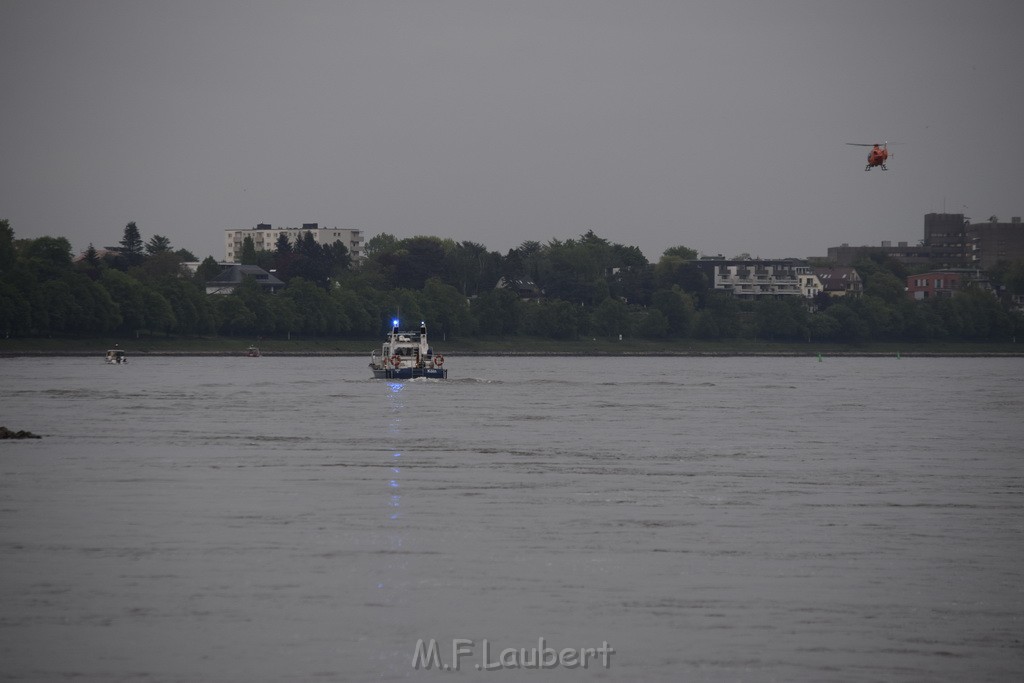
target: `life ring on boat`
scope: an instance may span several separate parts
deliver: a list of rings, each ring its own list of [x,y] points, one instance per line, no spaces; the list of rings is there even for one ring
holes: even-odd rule
[[[433,362],[436,367],[441,367],[444,362],[444,357],[440,354],[436,354],[433,359]]]
[[[401,359],[396,353],[391,359],[392,364],[394,365],[395,369],[399,368],[401,363]]]

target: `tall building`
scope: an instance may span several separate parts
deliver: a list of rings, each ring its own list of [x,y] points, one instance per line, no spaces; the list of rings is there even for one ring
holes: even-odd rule
[[[1011,223],[1000,222],[994,217],[987,222],[968,225],[966,231],[969,266],[986,270],[993,268],[999,261],[1017,261],[1024,260],[1024,227],[1021,223],[1021,217],[1011,217]]]
[[[883,255],[909,265],[918,264],[930,264],[932,259],[932,249],[926,246],[918,245],[910,245],[905,241],[899,241],[895,247],[891,241],[882,241],[880,246],[850,246],[847,242],[837,247],[828,247],[827,252],[827,258],[829,262],[839,266],[851,266],[860,260],[878,254]]]
[[[346,246],[354,264],[363,258],[363,235],[361,230],[330,228],[321,228],[318,223],[304,223],[301,228],[283,227],[274,228],[270,224],[262,223],[251,229],[227,229],[225,233],[226,261],[236,263],[240,261],[244,237],[251,237],[257,251],[264,250],[273,251],[280,236],[284,234],[292,245],[306,232],[311,233],[315,241],[321,245],[330,245],[337,241],[341,241]]]
[[[872,255],[881,254],[911,266],[926,266],[941,269],[991,269],[997,262],[1024,260],[1024,227],[1019,216],[1013,217],[1009,223],[1000,222],[994,216],[988,222],[972,224],[963,214],[929,213],[924,216],[924,238],[920,245],[910,245],[906,242],[899,242],[895,248],[890,241],[883,241],[880,246],[851,246],[847,244],[828,248],[827,257],[830,262],[842,266],[852,265],[861,259]]]
[[[933,263],[948,268],[959,268],[968,266],[968,242],[966,232],[968,224],[963,214],[929,213],[924,216],[924,246],[931,249],[931,259]]]

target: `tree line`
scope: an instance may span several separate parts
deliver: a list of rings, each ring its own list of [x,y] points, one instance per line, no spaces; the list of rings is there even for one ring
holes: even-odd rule
[[[635,247],[613,243],[589,231],[575,239],[525,242],[503,255],[477,243],[422,236],[400,239],[385,232],[367,241],[365,260],[356,266],[343,243],[319,245],[308,232],[292,243],[282,236],[271,250],[255,250],[250,237],[243,245],[241,260],[273,272],[286,286],[272,294],[248,278],[230,295],[206,295],[204,284],[222,271],[216,261],[208,256],[194,273],[181,264],[198,260],[186,249],[173,250],[167,237],[156,235],[144,242],[136,223],[126,224],[118,249],[99,253],[92,245],[76,260],[66,237],[16,238],[8,220],[0,220],[0,331],[7,336],[137,336],[141,334],[191,336],[329,336],[365,339],[380,336],[398,311],[404,320],[427,321],[435,335],[450,337],[538,337],[569,340],[585,337],[710,340],[748,338],[782,341],[1006,341],[1024,332],[1024,317],[990,292],[969,288],[951,298],[912,302],[904,295],[905,265],[884,258],[866,257],[855,265],[866,286],[862,296],[741,300],[715,289],[697,263],[697,252],[684,246],[670,248],[653,264]],[[1007,291],[1024,293],[1024,263],[1002,264],[990,276]]]

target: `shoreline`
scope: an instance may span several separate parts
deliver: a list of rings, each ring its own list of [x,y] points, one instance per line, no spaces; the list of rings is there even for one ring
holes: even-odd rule
[[[623,351],[519,351],[507,350],[485,351],[478,350],[450,351],[444,354],[447,358],[468,357],[714,357],[885,357],[910,358],[1003,358],[1024,357],[1024,352],[966,350],[961,352],[956,351],[888,350],[884,351],[830,350],[781,350],[731,350],[711,351],[707,350]],[[247,357],[244,352],[226,351],[176,351],[172,350],[136,351],[125,349],[129,358],[166,357]],[[27,351],[0,351],[0,358],[92,357],[102,359],[104,354],[93,351],[63,350]],[[368,357],[368,353],[344,351],[262,351],[260,357]]]

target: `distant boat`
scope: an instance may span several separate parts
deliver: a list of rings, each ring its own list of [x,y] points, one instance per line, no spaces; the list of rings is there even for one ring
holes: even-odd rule
[[[126,364],[128,361],[127,357],[124,351],[118,348],[111,349],[106,352],[105,361],[109,364]]]
[[[399,320],[394,320],[391,332],[384,340],[379,357],[376,351],[371,352],[371,359],[369,365],[375,379],[411,379],[420,377],[446,380],[448,371],[443,367],[445,360],[441,354],[434,352],[428,341],[426,326],[422,322],[418,331],[399,331]]]
[[[261,353],[259,348],[253,345],[250,345],[247,350],[246,355],[249,357],[260,357]]]

